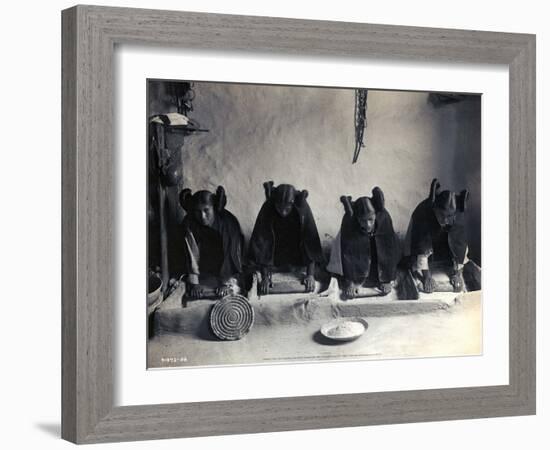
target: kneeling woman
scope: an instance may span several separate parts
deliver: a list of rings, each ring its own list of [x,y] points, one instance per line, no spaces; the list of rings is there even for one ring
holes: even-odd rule
[[[394,231],[391,217],[384,204],[384,196],[381,188],[375,187],[372,192],[372,197],[361,197],[354,201],[348,195],[340,198],[344,206],[345,211],[340,230],[333,243],[330,260],[327,270],[341,277],[343,284],[344,297],[350,299],[356,296],[358,288],[367,282],[378,287],[384,296],[391,291],[391,282],[395,280],[398,262],[400,255],[398,239]]]
[[[306,199],[308,195],[307,190],[297,191],[294,186],[287,184],[281,184],[275,187],[272,181],[264,183],[266,199],[258,214],[250,241],[249,248],[251,263],[261,271],[260,295],[268,294],[272,286],[271,279],[272,271],[285,271],[306,268],[306,275],[303,281],[306,292],[313,292],[315,288],[315,265],[324,261],[320,240],[313,215]]]
[[[214,277],[217,281],[216,295],[222,297],[231,292],[231,287],[235,285],[242,271],[243,235],[238,221],[234,215],[225,209],[226,199],[224,188],[219,186],[215,194],[205,190],[199,191],[192,195],[191,189],[184,189],[180,194],[180,204],[187,213],[182,225],[183,231],[183,251],[185,258],[185,268],[184,273],[187,277],[187,286],[188,296],[195,299],[202,298],[205,292],[204,286],[201,282],[201,278]]]

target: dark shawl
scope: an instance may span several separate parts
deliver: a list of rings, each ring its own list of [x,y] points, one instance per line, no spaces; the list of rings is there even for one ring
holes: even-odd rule
[[[343,274],[346,279],[356,282],[363,282],[369,274],[374,254],[376,251],[378,281],[386,283],[396,279],[397,264],[400,256],[399,244],[393,226],[391,217],[386,209],[376,211],[376,226],[373,238],[377,248],[371,248],[371,236],[361,232],[355,218],[347,212],[343,217],[340,234],[341,256]]]
[[[232,213],[225,209],[217,213],[214,223],[210,229],[195,221],[191,215],[187,215],[182,224],[185,233],[192,233],[200,248],[201,240],[213,232],[218,233],[221,240],[221,248],[223,255],[218,275],[224,280],[242,271],[242,262],[244,238],[238,221]],[[187,261],[187,274],[189,271],[189,261]]]
[[[411,220],[411,255],[416,256],[438,251],[434,246],[436,239],[441,235],[442,230],[433,211],[432,201],[428,198],[421,202],[413,212]],[[447,237],[447,242],[451,256],[457,263],[463,263],[467,250],[467,237],[465,223],[465,216],[464,212],[457,208],[454,224],[446,231]]]
[[[274,264],[274,248],[275,236],[273,228],[274,217],[277,213],[272,199],[266,199],[258,214],[249,244],[249,256],[252,263],[257,266],[263,266],[272,267]],[[294,207],[296,213],[298,214],[300,226],[300,251],[303,265],[307,265],[311,262],[322,263],[324,260],[319,236],[312,212],[305,198],[299,199],[297,197]]]

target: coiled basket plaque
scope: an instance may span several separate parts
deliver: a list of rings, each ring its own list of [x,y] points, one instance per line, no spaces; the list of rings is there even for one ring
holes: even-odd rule
[[[238,340],[247,334],[252,326],[254,319],[254,312],[252,307],[247,299],[240,295],[228,295],[216,303],[213,307],[210,314],[210,325],[213,332],[220,340]]]

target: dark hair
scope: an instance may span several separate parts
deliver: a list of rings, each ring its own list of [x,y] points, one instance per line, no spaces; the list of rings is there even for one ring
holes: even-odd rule
[[[195,207],[200,204],[204,204],[215,205],[215,197],[213,193],[209,191],[205,190],[201,190],[194,193],[192,199],[192,204],[191,202],[192,207]]]
[[[179,202],[183,209],[187,212],[191,211],[197,204],[206,204],[213,205],[218,212],[220,212],[226,207],[227,200],[223,186],[218,186],[215,194],[207,190],[198,191],[193,194],[191,190],[187,188],[182,190],[179,195]]]
[[[457,207],[456,201],[456,197],[455,193],[448,190],[446,190],[437,194],[434,202],[433,207],[436,208],[451,212],[452,211],[456,211]]]
[[[294,202],[296,195],[296,191],[293,185],[286,184],[280,184],[274,189],[273,194],[273,200],[278,203],[289,203]]]

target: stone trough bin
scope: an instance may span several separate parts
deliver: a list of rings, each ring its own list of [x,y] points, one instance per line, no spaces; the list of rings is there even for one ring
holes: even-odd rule
[[[306,324],[312,322],[323,322],[342,317],[378,317],[413,314],[421,314],[452,307],[459,299],[461,294],[450,292],[439,292],[431,294],[424,294],[417,300],[399,300],[394,292],[382,297],[359,298],[351,300],[341,300],[337,280],[333,277],[325,289],[314,293],[274,294],[265,296],[249,295],[249,300],[254,310],[254,327],[268,326],[273,327],[287,325]],[[152,323],[154,335],[173,334],[191,334],[196,337],[208,340],[217,340],[210,329],[209,322],[210,311],[216,300],[203,299],[199,300],[187,300],[185,309],[181,303],[186,289],[183,282],[167,299],[157,306],[154,312]]]

